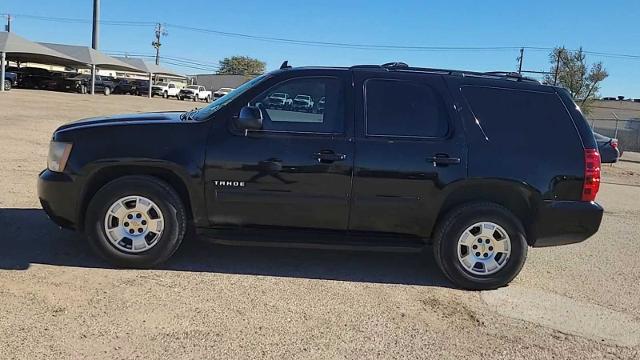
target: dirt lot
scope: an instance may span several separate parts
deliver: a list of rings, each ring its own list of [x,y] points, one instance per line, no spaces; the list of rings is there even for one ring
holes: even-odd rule
[[[640,359],[640,264],[638,255],[640,236],[640,164],[625,162],[606,168],[599,200],[607,210],[600,232],[585,243],[556,248],[531,249],[523,272],[509,287],[489,292],[468,292],[452,289],[436,268],[430,254],[407,254],[229,247],[187,242],[166,266],[158,270],[116,270],[94,256],[80,236],[56,228],[41,211],[36,196],[36,177],[45,164],[48,140],[56,126],[74,119],[104,114],[193,108],[195,103],[124,96],[95,96],[14,90],[0,96],[0,239],[0,359],[181,358],[445,358],[457,359],[512,358]]]

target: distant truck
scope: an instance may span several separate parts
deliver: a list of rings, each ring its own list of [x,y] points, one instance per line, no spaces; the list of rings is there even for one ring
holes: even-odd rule
[[[4,89],[9,91],[12,87],[17,85],[17,80],[18,78],[16,73],[12,72],[5,72],[4,83]]]
[[[175,83],[169,82],[170,83],[164,82],[160,82],[152,86],[152,96],[158,95],[164,98],[173,97],[179,98],[180,89]]]
[[[224,96],[235,89],[231,88],[228,88],[222,87],[213,93],[213,99],[215,100],[219,98]]]
[[[207,91],[204,86],[195,85],[191,85],[184,88],[179,91],[178,97],[180,100],[189,99],[194,101],[203,100],[207,102],[211,102],[212,95],[211,91]]]

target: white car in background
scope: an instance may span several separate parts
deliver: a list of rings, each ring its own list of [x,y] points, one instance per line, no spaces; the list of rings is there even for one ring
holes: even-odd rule
[[[293,99],[292,104],[292,110],[297,111],[312,112],[314,108],[314,102],[311,96],[303,94],[299,94]]]
[[[180,89],[176,83],[170,82],[169,83],[165,82],[161,82],[153,85],[152,88],[152,96],[159,95],[163,97],[163,98],[174,97],[178,98],[179,93]]]
[[[213,98],[214,100],[219,98],[225,95],[234,90],[233,88],[228,88],[224,87],[219,89],[213,93]]]
[[[187,87],[180,90],[178,97],[180,100],[189,99],[194,100],[192,101],[204,100],[207,102],[211,101],[212,96],[211,91],[207,91],[204,86],[192,85],[187,86]]]

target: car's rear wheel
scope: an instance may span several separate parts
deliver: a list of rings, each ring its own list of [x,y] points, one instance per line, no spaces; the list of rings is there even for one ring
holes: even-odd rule
[[[166,99],[167,97],[168,99],[168,94],[165,90],[165,92],[163,92],[162,97]]]
[[[445,276],[456,285],[466,289],[482,290],[493,289],[506,285],[517,276],[524,264],[528,250],[524,228],[518,218],[505,208],[495,203],[473,203],[461,206],[448,213],[441,221],[436,231],[433,247],[435,259]]]
[[[85,228],[91,247],[100,255],[117,266],[140,268],[152,267],[165,261],[176,251],[183,239],[187,226],[186,211],[178,195],[168,184],[156,178],[147,176],[127,176],[115,180],[107,184],[98,191],[88,206]]]
[[[207,96],[205,101],[208,103],[211,102],[211,97],[209,96]]]

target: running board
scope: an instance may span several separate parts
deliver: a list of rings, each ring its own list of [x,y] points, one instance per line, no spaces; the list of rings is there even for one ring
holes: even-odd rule
[[[216,244],[234,246],[281,247],[289,248],[310,249],[347,250],[357,251],[396,252],[413,253],[422,251],[426,245],[424,240],[416,237],[365,234],[342,233],[338,232],[275,230],[270,229],[252,230],[239,229],[227,230],[198,228],[197,233],[199,238],[205,241]]]

